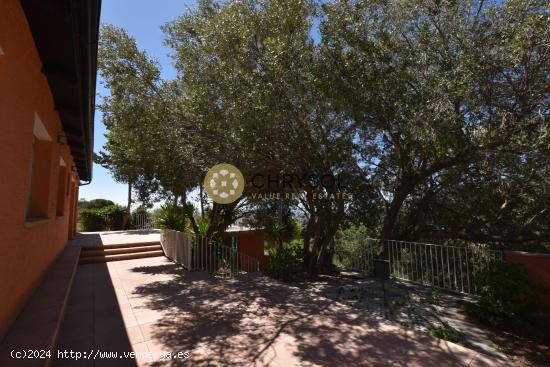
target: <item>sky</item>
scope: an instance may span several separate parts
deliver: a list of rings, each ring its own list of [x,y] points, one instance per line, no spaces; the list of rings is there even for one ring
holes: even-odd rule
[[[149,55],[157,59],[162,69],[162,78],[173,79],[176,74],[170,55],[170,48],[164,45],[164,34],[159,27],[183,14],[186,10],[195,6],[196,0],[102,0],[101,17],[101,23],[108,23],[126,29],[131,36],[135,37],[139,48],[146,50]],[[115,182],[108,170],[94,163],[92,180],[90,184],[80,187],[80,199],[90,200],[100,198],[108,199],[125,206],[127,202],[127,185]],[[94,152],[98,153],[106,141],[105,135],[106,129],[102,121],[102,113],[96,109],[95,116],[94,143]],[[96,104],[100,103],[100,96],[109,94],[107,90],[102,86],[100,77],[98,74]],[[312,35],[315,41],[319,40],[317,25],[314,25]],[[158,202],[155,207],[159,206]]]
[[[101,22],[111,24],[126,29],[130,35],[136,38],[139,48],[147,51],[149,55],[157,59],[162,67],[162,77],[167,78],[174,78],[176,74],[169,54],[171,50],[163,44],[164,35],[160,28],[163,24],[176,18],[194,5],[195,0],[102,0]],[[127,198],[127,184],[115,183],[109,171],[94,163],[92,182],[88,185],[80,187],[80,199],[89,200],[99,198],[104,198],[126,206]],[[102,121],[101,111],[95,110],[94,152],[99,152],[106,141],[105,137],[106,129]],[[98,74],[96,105],[100,100],[100,95],[105,95],[109,92],[101,85],[101,79]]]

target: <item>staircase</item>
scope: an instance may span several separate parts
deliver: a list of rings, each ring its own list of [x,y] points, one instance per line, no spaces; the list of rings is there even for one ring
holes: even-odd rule
[[[159,241],[150,242],[132,243],[111,245],[99,246],[82,246],[79,262],[79,264],[100,263],[105,262],[125,260],[152,257],[163,256],[164,254]]]

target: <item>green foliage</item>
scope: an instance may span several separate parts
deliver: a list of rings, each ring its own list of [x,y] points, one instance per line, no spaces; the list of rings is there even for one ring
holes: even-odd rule
[[[265,0],[242,1],[204,1],[163,27],[166,44],[172,48],[177,78],[163,81],[158,63],[137,46],[135,39],[122,29],[109,25],[102,26],[98,62],[103,82],[110,93],[99,105],[107,128],[107,142],[97,160],[120,181],[131,182],[137,191],[184,199],[198,188],[207,169],[230,158],[247,178],[258,172],[310,174],[343,173],[349,176],[346,200],[314,200],[309,196],[290,202],[288,211],[305,213],[303,237],[311,269],[328,269],[335,234],[346,221],[374,228],[376,237],[455,238],[478,241],[510,239],[511,243],[549,238],[549,192],[550,112],[548,107],[550,62],[547,39],[550,24],[545,0],[484,1],[366,0],[329,2]],[[260,205],[245,198],[231,205],[206,204],[204,222],[192,225],[193,230],[210,235],[220,232],[245,212],[258,210]],[[289,237],[278,223],[266,231],[284,242]],[[349,259],[355,256],[345,243],[339,251]],[[276,210],[266,216],[276,218]],[[247,184],[246,194],[254,190]]]
[[[141,206],[137,208],[132,212],[132,215],[137,215],[148,214],[148,212],[147,208]]]
[[[103,208],[99,209],[101,215],[103,216],[106,230],[122,230],[123,221],[126,214],[126,210],[124,207],[117,205],[110,205]]]
[[[176,230],[184,232],[188,229],[187,224],[185,213],[185,209],[181,207],[170,204],[165,204],[156,212],[156,216],[157,222],[160,228]]]
[[[269,241],[277,243],[282,247],[284,243],[288,243],[296,237],[298,233],[298,226],[296,220],[288,220],[284,221],[278,220],[271,220],[264,228],[265,237]]]
[[[446,340],[454,343],[458,343],[462,340],[459,334],[458,334],[451,328],[446,326],[444,327],[437,327],[431,326],[427,329],[430,336],[436,337],[440,339]]]
[[[358,264],[358,260],[366,258],[372,258],[380,252],[381,248],[377,241],[373,241],[367,238],[372,237],[371,231],[367,227],[360,225],[356,226],[351,226],[345,229],[338,231],[335,237],[335,256],[334,260],[337,265],[346,268],[357,268],[357,267],[365,264]]]
[[[200,218],[197,221],[197,225],[199,233],[201,236],[205,236],[207,232],[208,226],[208,222],[206,219]]]
[[[295,279],[295,274],[301,269],[301,260],[303,256],[302,249],[296,244],[284,247],[281,249],[270,249],[268,263],[265,273],[273,278],[285,281],[291,281]]]
[[[137,217],[141,215],[147,215],[148,213],[147,209],[145,207],[141,206],[137,208],[131,213],[131,219],[130,217],[131,222],[130,224],[132,225],[136,224],[137,220]]]
[[[439,290],[435,288],[431,290],[429,298],[429,303],[433,305],[439,306],[441,301],[441,294]]]
[[[426,234],[483,241],[487,238],[547,238],[550,231],[549,221],[544,219],[548,213],[548,166],[550,120],[548,107],[550,60],[547,43],[550,28],[547,1],[444,1],[404,0],[376,1],[336,1],[322,7],[327,19],[321,23],[323,84],[332,102],[356,124],[358,133],[357,150],[363,180],[362,191],[354,193],[353,210],[363,216],[360,220],[367,224],[377,213],[372,206],[385,208],[379,217],[383,238]],[[529,85],[528,91],[520,89],[522,85]]]
[[[524,316],[538,305],[538,296],[534,288],[530,283],[528,273],[526,269],[523,265],[510,263],[498,262],[494,262],[483,271],[476,276],[476,284],[479,290],[479,299],[476,304],[474,309],[477,314],[493,325],[498,325]]]
[[[99,208],[94,208],[92,209],[80,209],[78,215],[79,230],[88,232],[89,231],[101,231],[105,229],[105,220]]]
[[[126,212],[125,208],[115,204],[97,208],[80,209],[78,215],[79,229],[82,231],[93,231],[116,230],[122,230],[123,219]]]
[[[303,226],[295,217],[295,213],[292,212],[292,202],[289,200],[262,200],[256,204],[252,216],[244,221],[244,224],[254,228],[263,228],[264,236],[270,247],[283,247],[293,241],[300,238],[302,234]]]
[[[83,200],[79,200],[78,203],[78,208],[81,209],[94,209],[103,208],[108,206],[115,205],[115,203],[109,200],[99,198],[101,199],[94,199],[89,201]]]

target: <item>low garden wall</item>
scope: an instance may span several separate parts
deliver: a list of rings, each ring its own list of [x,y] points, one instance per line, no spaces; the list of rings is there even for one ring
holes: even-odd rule
[[[540,292],[542,306],[550,307],[550,254],[533,253],[514,251],[507,251],[505,254],[505,261],[511,263],[520,263],[528,270],[531,282],[536,285],[541,285],[546,288],[546,292]]]
[[[166,229],[161,229],[161,245],[166,256],[173,261],[183,266],[188,270],[191,270],[192,266],[192,252],[193,240],[191,235],[174,230]]]
[[[219,244],[206,237],[191,235],[191,234],[169,229],[162,229],[160,235],[160,242],[165,255],[174,262],[183,266],[188,270],[197,270],[206,271],[224,277],[234,277],[244,273],[257,272],[260,270],[260,265],[259,260],[239,251],[235,248]]]
[[[223,234],[223,237],[226,238],[234,237],[238,239],[238,248],[240,253],[247,255],[254,258],[258,260],[260,265],[260,269],[265,270],[267,263],[267,257],[264,253],[265,249],[264,242],[264,234],[263,230],[246,230],[242,231],[228,231]]]

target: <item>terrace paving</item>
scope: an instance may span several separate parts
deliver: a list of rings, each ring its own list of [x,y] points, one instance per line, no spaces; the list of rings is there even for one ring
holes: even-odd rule
[[[487,333],[464,309],[462,303],[466,301],[470,302],[474,301],[474,297],[462,294],[437,290],[437,301],[433,301],[435,289],[426,286],[404,281],[392,280],[383,281],[372,277],[365,277],[356,272],[348,271],[343,271],[336,276],[323,275],[317,280],[310,280],[297,283],[298,286],[306,291],[343,303],[354,308],[366,311],[372,316],[377,316],[397,323],[416,332],[429,333],[431,329],[442,329],[451,330],[458,339],[460,344],[493,358],[507,361],[507,358],[490,339]]]
[[[97,350],[140,353],[135,358],[95,359],[80,360],[76,365],[101,366],[109,365],[170,366],[184,365],[201,366],[463,366],[503,366],[508,362],[488,357],[456,344],[437,339],[376,316],[371,313],[253,273],[234,280],[220,279],[203,272],[187,272],[164,257],[156,257],[113,262],[82,265],[78,267],[58,345],[58,349],[93,353]],[[56,359],[55,366],[75,365],[74,359]],[[175,358],[163,359],[165,352],[186,354]]]
[[[148,230],[138,230],[116,231],[92,232],[85,232],[77,233],[73,239],[69,241],[69,245],[74,246],[95,246],[99,247],[118,244],[151,242],[160,241],[160,230],[156,229],[150,229]]]

